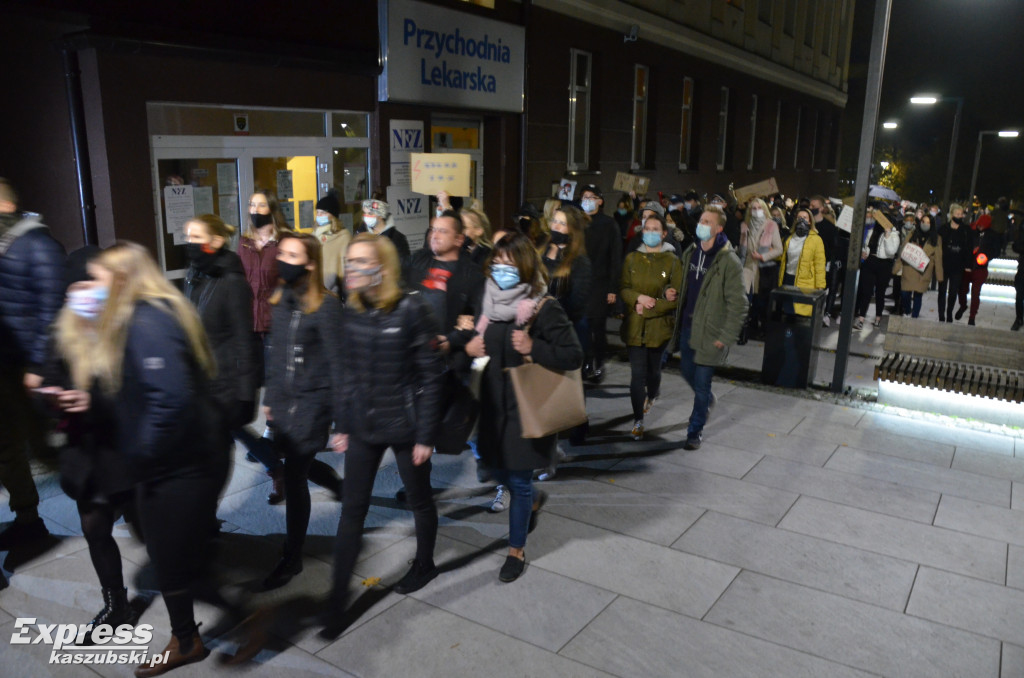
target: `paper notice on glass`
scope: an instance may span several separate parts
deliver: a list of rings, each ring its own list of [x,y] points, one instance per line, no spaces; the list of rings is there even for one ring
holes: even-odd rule
[[[844,206],[836,221],[836,227],[848,233],[852,231],[853,206]]]
[[[390,120],[390,151],[391,185],[408,188],[411,184],[411,154],[424,152],[424,125],[423,121],[403,120]]]
[[[186,243],[187,239],[184,232],[184,226],[191,219],[195,217],[195,209],[193,195],[194,188],[190,185],[164,186],[165,229],[167,233],[171,234],[175,245],[181,245]]]
[[[213,187],[193,187],[194,213],[197,215],[214,214]]]
[[[217,188],[219,194],[230,194],[238,192],[236,166],[234,161],[226,163],[217,163]]]
[[[416,191],[403,187],[389,186],[387,190],[387,200],[392,212],[395,228],[407,237],[410,248],[414,252],[422,248],[429,223],[428,214],[428,198]]]
[[[429,195],[434,195],[443,190],[452,196],[470,196],[470,175],[472,167],[471,156],[467,154],[451,153],[411,153],[412,174],[411,183],[413,192]]]
[[[346,164],[344,170],[344,199],[346,203],[360,202],[366,198],[367,194],[366,188],[367,184],[366,177],[366,169],[364,165],[358,164]]]
[[[293,230],[295,227],[295,208],[293,202],[285,202],[283,201],[279,203],[280,209],[287,222]]]
[[[299,224],[298,226],[299,230],[310,231],[315,227],[314,216],[314,203],[311,199],[307,201],[299,201]]]
[[[411,186],[411,164],[408,162],[392,162],[390,166],[390,180],[391,185],[406,187]]]
[[[220,195],[218,198],[218,215],[228,225],[235,226],[240,235],[245,225],[239,223],[239,217],[238,200],[237,195]]]
[[[287,169],[277,171],[277,196],[279,200],[283,201],[292,199],[294,197],[292,171]]]

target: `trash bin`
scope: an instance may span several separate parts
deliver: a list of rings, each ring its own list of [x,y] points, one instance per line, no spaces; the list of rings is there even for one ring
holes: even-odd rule
[[[762,383],[794,388],[806,388],[816,374],[817,354],[813,349],[821,325],[827,290],[807,289],[786,285],[774,289],[770,294],[762,370]],[[812,314],[808,316],[796,315],[792,304],[806,304],[812,306]]]

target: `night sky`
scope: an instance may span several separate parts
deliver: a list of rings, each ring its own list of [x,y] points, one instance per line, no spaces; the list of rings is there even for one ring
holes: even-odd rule
[[[934,106],[915,106],[908,103],[910,95],[922,93],[964,97],[964,111],[954,170],[953,197],[967,195],[979,130],[1016,128],[1022,130],[1022,137],[1014,141],[985,136],[977,193],[984,202],[992,202],[1001,194],[1024,200],[1024,4],[1024,0],[893,0],[879,121],[898,119],[901,128],[893,131],[879,129],[875,147],[895,147],[909,163],[908,186],[911,200],[928,199],[922,194],[931,188],[939,198],[944,180],[956,103],[941,103]],[[865,81],[854,76],[866,73],[875,0],[857,0],[854,37],[851,55],[850,101],[845,121],[854,126],[853,137],[859,136]],[[844,148],[843,167],[856,165],[856,146]]]

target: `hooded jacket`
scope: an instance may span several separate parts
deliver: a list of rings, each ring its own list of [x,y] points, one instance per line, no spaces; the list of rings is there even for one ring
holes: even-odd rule
[[[801,251],[794,283],[796,287],[807,289],[826,289],[826,257],[825,248],[822,240],[813,225]],[[786,240],[783,246],[783,253],[780,260],[779,285],[783,284],[787,263],[790,240],[795,236],[791,235]],[[797,315],[810,316],[813,311],[812,305],[804,304],[794,304],[794,311]]]
[[[623,322],[622,337],[627,346],[644,346],[652,348],[662,346],[672,338],[680,297],[670,302],[665,295],[669,288],[681,292],[683,268],[671,244],[664,242],[661,251],[652,253],[639,251],[628,254],[624,263],[621,280],[621,296],[626,310]],[[643,315],[638,315],[635,308],[639,295],[646,295],[655,299],[655,306],[651,309],[644,309]]]

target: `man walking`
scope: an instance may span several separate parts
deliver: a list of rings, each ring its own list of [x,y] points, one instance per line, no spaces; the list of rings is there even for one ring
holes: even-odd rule
[[[581,207],[591,220],[585,232],[585,244],[587,255],[592,265],[592,281],[590,298],[587,303],[586,314],[591,335],[590,347],[584,346],[587,358],[584,368],[584,377],[599,384],[603,379],[603,363],[607,348],[607,338],[606,325],[609,307],[616,302],[622,259],[622,243],[619,228],[614,220],[602,212],[603,198],[600,188],[591,184],[583,187],[580,195]]]

